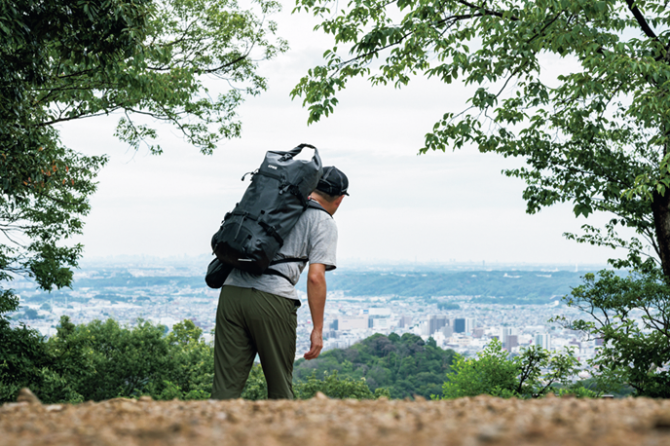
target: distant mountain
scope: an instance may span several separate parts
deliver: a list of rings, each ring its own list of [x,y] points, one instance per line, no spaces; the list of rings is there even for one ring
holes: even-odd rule
[[[550,272],[518,271],[468,271],[416,272],[336,271],[327,274],[328,291],[342,291],[351,296],[394,295],[401,297],[471,296],[480,296],[486,301],[496,302],[493,298],[505,298],[506,302],[497,303],[514,303],[509,300],[547,300],[554,296],[561,296],[570,292],[571,288],[581,284],[583,273],[562,271]],[[297,287],[305,292],[305,281],[302,277]]]
[[[408,265],[407,270],[362,268],[337,270],[327,274],[328,291],[342,291],[348,296],[378,296],[382,295],[404,297],[474,296],[476,302],[515,304],[532,303],[546,303],[549,299],[568,294],[572,288],[582,283],[582,277],[585,272],[528,270],[452,270],[434,267],[419,267]],[[74,288],[101,288],[105,287],[138,288],[166,285],[180,287],[205,288],[204,271],[192,266],[151,267],[147,266],[112,267],[86,268],[75,275]],[[305,292],[305,273],[296,287]]]

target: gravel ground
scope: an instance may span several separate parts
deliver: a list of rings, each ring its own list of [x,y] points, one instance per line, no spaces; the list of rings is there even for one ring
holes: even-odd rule
[[[380,400],[375,401],[333,400],[319,395],[307,401],[176,401],[159,402],[143,397],[139,401],[121,398],[95,403],[91,402],[75,405],[46,405],[25,401],[0,405],[0,445],[219,445],[308,446],[437,445],[441,446],[514,445],[555,445],[670,446],[670,400],[635,399],[611,400],[585,400],[570,398],[546,398],[538,400],[506,400],[485,396],[447,401],[414,401]]]

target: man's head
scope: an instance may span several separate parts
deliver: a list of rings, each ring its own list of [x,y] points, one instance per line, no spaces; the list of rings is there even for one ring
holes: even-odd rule
[[[343,199],[344,195],[348,195],[348,179],[346,175],[334,166],[328,166],[323,168],[323,174],[316,188],[312,193],[311,197],[317,201],[332,215],[336,212]]]

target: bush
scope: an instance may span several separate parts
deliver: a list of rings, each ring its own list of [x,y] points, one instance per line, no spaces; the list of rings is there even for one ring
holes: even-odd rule
[[[448,399],[485,394],[510,397],[518,386],[517,376],[520,369],[515,361],[508,359],[508,353],[502,349],[502,344],[495,339],[477,354],[477,359],[465,359],[462,355],[457,356],[451,372],[446,375],[448,379],[443,386],[443,398]]]
[[[447,399],[485,394],[506,398],[513,397],[527,398],[544,395],[552,390],[552,385],[558,383],[563,384],[565,392],[581,392],[580,395],[596,394],[588,389],[576,390],[571,387],[570,379],[576,372],[577,360],[569,349],[563,354],[551,353],[540,348],[533,347],[523,350],[519,356],[510,359],[508,352],[502,349],[502,345],[499,340],[495,339],[472,359],[466,359],[459,355],[447,376],[447,380],[443,385],[442,398]],[[441,397],[433,394],[433,400]]]
[[[324,373],[324,380],[319,380],[316,376],[316,372],[313,372],[311,376],[305,382],[300,382],[293,387],[297,398],[302,399],[308,399],[314,397],[318,391],[329,397],[341,399],[347,398],[364,399],[374,399],[375,397],[366,383],[364,378],[357,380],[347,377],[339,377],[337,370],[330,373]]]
[[[589,360],[599,387],[613,393],[623,385],[634,389],[635,395],[657,398],[670,398],[670,373],[661,366],[670,362],[670,320],[667,316],[670,308],[670,281],[651,259],[644,262],[634,258],[630,262],[634,267],[626,277],[614,271],[604,270],[597,274],[585,274],[583,284],[573,289],[570,295],[563,297],[567,304],[581,310],[590,317],[580,320],[568,321],[559,316],[555,320],[565,322],[569,328],[588,333],[591,338],[598,338],[604,341],[595,358]]]
[[[38,393],[51,392],[55,394],[66,394],[70,392],[63,388],[64,383],[57,374],[52,371],[55,359],[49,352],[42,336],[35,330],[27,328],[24,324],[12,329],[7,313],[14,311],[18,308],[18,298],[9,291],[0,291],[0,403],[11,401],[15,401],[19,390],[23,387],[29,387]]]
[[[211,395],[213,372],[213,349],[201,339],[202,330],[188,320],[175,324],[171,333],[166,336],[166,328],[141,320],[135,328],[124,328],[112,319],[103,322],[96,320],[88,324],[74,325],[65,315],[57,328],[57,334],[47,341],[35,331],[22,327],[11,329],[7,320],[0,318],[0,402],[15,401],[19,388],[28,387],[45,403],[68,402],[73,403],[89,400],[102,400],[117,397],[137,397],[148,394],[155,399],[208,399]]]
[[[241,397],[250,400],[264,400],[268,398],[267,383],[262,368],[260,364],[255,364],[252,368],[242,393]]]

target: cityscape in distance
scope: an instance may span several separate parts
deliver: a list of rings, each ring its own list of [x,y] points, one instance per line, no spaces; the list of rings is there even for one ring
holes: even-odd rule
[[[328,288],[324,334],[325,349],[345,348],[376,333],[414,333],[426,340],[431,336],[440,348],[449,348],[465,355],[474,355],[494,338],[499,339],[511,354],[531,345],[539,345],[550,350],[572,349],[582,363],[595,355],[599,342],[548,320],[561,315],[568,320],[587,317],[577,309],[569,307],[560,299],[581,283],[583,274],[604,269],[603,265],[489,264],[481,262],[413,263],[370,263],[353,261],[327,274]],[[112,318],[127,326],[133,326],[141,319],[166,326],[167,331],[180,320],[190,319],[204,331],[206,340],[211,341],[219,292],[204,285],[204,275],[210,256],[162,259],[143,257],[120,257],[85,261],[75,274],[73,287],[47,293],[37,289],[33,282],[18,276],[11,284],[20,297],[20,309],[11,315],[13,324],[23,323],[47,336],[55,334],[60,316],[67,315],[76,324]],[[298,335],[296,359],[309,349],[311,326],[303,275],[297,287],[302,303],[298,316]]]

